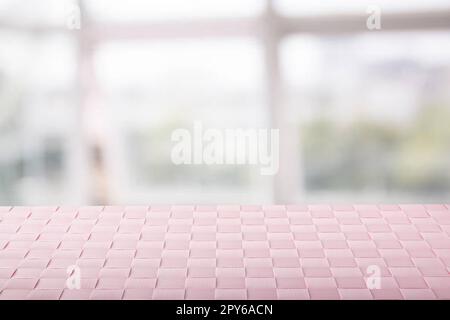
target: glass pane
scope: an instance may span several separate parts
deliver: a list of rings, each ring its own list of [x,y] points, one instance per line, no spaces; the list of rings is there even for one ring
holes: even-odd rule
[[[0,0],[0,20],[5,25],[25,25],[34,27],[35,26],[43,25],[64,27],[67,20],[73,12],[72,11],[77,1],[75,0],[41,0],[37,1],[21,0]]]
[[[264,180],[255,166],[214,165],[174,165],[170,158],[172,146],[171,133],[178,128],[184,128],[192,132],[194,123],[200,120],[204,128],[259,128],[267,121],[263,103],[262,54],[256,41],[241,38],[241,40],[195,40],[150,42],[142,41],[109,43],[100,47],[95,56],[95,68],[100,90],[103,94],[104,103],[115,138],[109,144],[109,160],[115,161],[115,169],[111,176],[121,195],[128,201],[166,200],[191,202],[188,197],[213,202],[221,201],[233,194],[233,201],[263,198],[266,194],[268,180]]]
[[[446,31],[417,33],[369,34],[324,37],[298,36],[287,39],[282,45],[282,56],[283,76],[286,82],[287,106],[291,114],[295,115],[299,128],[299,141],[302,152],[302,183],[305,187],[306,196],[322,198],[325,194],[329,201],[343,199],[377,201],[446,201],[450,193],[450,94],[450,35]]]
[[[256,15],[260,12],[264,5],[264,1],[258,0],[223,0],[219,1],[201,0],[192,1],[178,0],[130,0],[126,2],[114,0],[91,0],[86,2],[87,8],[90,14],[94,19],[104,21],[152,21],[203,18],[236,17]]]
[[[309,15],[332,14],[343,14],[347,13],[360,14],[365,14],[368,6],[379,6],[382,12],[406,12],[433,9],[433,10],[448,9],[450,8],[450,2],[447,0],[431,0],[427,1],[419,0],[330,0],[275,0],[275,5],[279,12],[288,16]]]
[[[80,186],[74,186],[69,170],[70,155],[73,136],[77,129],[74,102],[75,59],[73,42],[68,38],[60,36],[41,35],[38,39],[31,34],[0,30],[0,151],[0,203],[28,204],[53,203],[64,201],[68,203],[78,201],[75,190]]]

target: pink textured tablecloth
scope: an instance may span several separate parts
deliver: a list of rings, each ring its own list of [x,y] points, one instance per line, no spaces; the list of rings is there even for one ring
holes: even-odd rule
[[[290,206],[161,206],[113,207],[0,207],[0,299],[450,299],[450,205],[342,205],[338,206],[316,205],[294,205]],[[81,288],[69,288],[67,280],[76,274],[68,272],[68,268],[78,268]],[[368,287],[368,279],[373,275],[368,267],[376,268],[379,272],[379,288]]]

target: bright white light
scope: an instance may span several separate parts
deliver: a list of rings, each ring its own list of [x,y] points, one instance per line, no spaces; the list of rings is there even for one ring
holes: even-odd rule
[[[235,39],[226,41],[212,40],[206,41],[192,40],[146,42],[139,41],[110,43],[101,47],[96,55],[95,64],[99,82],[111,88],[128,87],[132,84],[149,88],[158,88],[164,83],[169,84],[177,92],[187,87],[205,90],[213,88],[221,91],[232,88],[254,88],[259,86],[259,80],[262,76],[262,56],[255,41]]]
[[[74,5],[74,0],[41,0],[37,1],[21,0],[0,0],[0,18],[5,24],[24,25],[33,25],[37,24],[42,25],[46,25],[65,26],[65,22],[70,9]]]
[[[120,0],[91,0],[86,2],[87,8],[92,17],[97,20],[131,21],[142,20],[173,20],[180,19],[230,17],[255,15],[261,11],[264,5],[265,1],[259,0],[197,0],[193,1],[181,0],[128,0],[124,1]]]
[[[305,15],[336,14],[343,14],[347,13],[360,14],[365,14],[368,6],[371,5],[379,6],[383,12],[403,12],[433,9],[433,10],[446,9],[450,8],[450,1],[446,0],[430,0],[426,1],[420,0],[275,0],[275,6],[281,13],[288,16]]]

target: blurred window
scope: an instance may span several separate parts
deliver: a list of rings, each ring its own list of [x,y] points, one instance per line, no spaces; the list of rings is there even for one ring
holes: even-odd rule
[[[269,0],[186,1],[182,0],[0,0],[0,150],[8,150],[0,154],[0,203],[28,204],[109,202],[113,203],[184,202],[270,202],[273,194],[278,194],[275,202],[315,201],[407,201],[422,202],[447,200],[450,192],[449,166],[450,53],[449,28],[444,24],[450,8],[449,0],[320,0],[273,0],[276,15],[267,14]],[[170,159],[172,131],[177,128],[191,129],[195,120],[201,120],[206,128],[266,128],[271,124],[284,130],[280,160],[281,175],[275,177],[262,177],[257,166],[174,166]],[[416,20],[400,19],[395,25],[396,31],[368,32],[363,24],[358,30],[336,30],[344,17],[364,16],[369,5],[378,5],[382,12],[413,18],[412,12],[426,13]],[[316,28],[314,15],[327,15],[333,27]],[[80,30],[70,28],[67,22],[80,12]]]
[[[18,26],[24,26],[30,28],[39,26],[56,27],[61,27],[65,26],[68,15],[70,15],[70,11],[77,2],[76,0],[41,0],[37,1],[21,0],[0,0],[0,22],[5,26],[11,25]]]
[[[450,9],[450,2],[447,0],[430,0],[426,1],[420,0],[274,0],[276,9],[282,14],[288,16],[326,15],[353,14],[365,15],[368,6],[377,6],[381,9],[381,13],[391,12],[394,13],[407,13],[415,11],[421,11],[445,9]]]
[[[127,190],[142,191],[148,190],[147,197],[157,194],[159,199],[174,197],[174,192],[184,193],[187,200],[202,198],[212,201],[209,194],[215,190],[225,196],[241,190],[242,199],[255,197],[262,202],[267,195],[267,181],[263,180],[255,166],[209,166],[205,165],[185,166],[175,166],[170,159],[172,145],[171,132],[178,128],[186,128],[192,133],[194,122],[201,119],[204,128],[259,128],[266,123],[266,114],[263,108],[262,92],[263,88],[262,78],[263,68],[261,47],[252,39],[232,39],[228,40],[179,40],[148,42],[142,41],[115,42],[103,45],[97,51],[95,58],[95,69],[100,89],[104,94],[107,111],[114,128],[118,128],[117,139],[112,139],[109,148],[117,164],[115,171],[122,179],[113,180],[119,191],[118,196],[127,194]],[[138,201],[130,195],[129,201]]]
[[[110,0],[90,0],[85,2],[91,16],[100,21],[128,22],[145,21],[159,21],[189,19],[202,19],[229,18],[255,16],[261,12],[264,6],[264,1],[258,0],[232,0],[222,1],[200,0],[193,1],[177,0],[128,0],[125,5],[124,1]]]
[[[356,194],[373,202],[380,198],[395,201],[434,201],[445,198],[450,190],[450,94],[448,88],[450,81],[450,34],[446,32],[407,32],[401,33],[352,35],[344,36],[294,36],[286,39],[282,46],[282,71],[286,82],[287,102],[290,114],[296,114],[302,159],[302,169],[306,195],[313,197],[326,194],[328,198],[339,200],[346,197],[351,201]]]
[[[79,187],[73,185],[67,162],[73,155],[72,145],[74,134],[77,130],[74,86],[76,69],[74,43],[70,38],[62,35],[44,34],[37,39],[31,34],[13,31],[0,30],[0,150],[0,174],[2,182],[0,186],[0,200],[5,202],[24,203],[47,203],[51,201],[71,201],[73,190]]]

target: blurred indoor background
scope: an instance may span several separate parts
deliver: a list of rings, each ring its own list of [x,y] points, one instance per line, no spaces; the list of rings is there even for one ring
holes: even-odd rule
[[[450,0],[126,0],[0,0],[0,205],[82,204],[215,203],[277,203],[450,202]],[[258,166],[174,166],[170,159],[171,133],[174,128],[191,128],[196,119],[213,128],[280,128],[280,172],[275,176],[260,176]],[[381,10],[381,30],[367,30],[367,5],[377,5]]]

